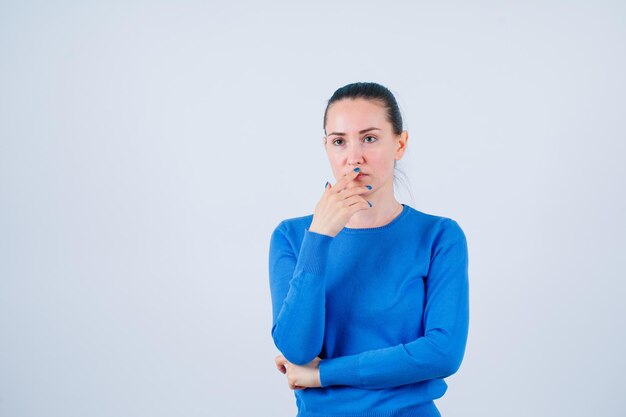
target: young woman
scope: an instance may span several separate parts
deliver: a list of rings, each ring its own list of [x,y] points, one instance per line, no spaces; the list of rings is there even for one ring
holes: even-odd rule
[[[448,388],[444,379],[458,371],[464,355],[469,324],[468,250],[464,233],[455,220],[422,212],[395,200],[393,184],[395,166],[406,150],[408,139],[395,98],[387,88],[375,83],[355,83],[339,88],[328,101],[324,117],[324,147],[337,182],[333,185],[327,183],[313,214],[284,220],[274,230],[270,240],[269,273],[273,315],[271,334],[280,354],[275,358],[276,368],[286,375],[289,387],[294,390],[299,417],[313,416],[386,417],[422,417],[441,416],[433,400],[442,397]]]

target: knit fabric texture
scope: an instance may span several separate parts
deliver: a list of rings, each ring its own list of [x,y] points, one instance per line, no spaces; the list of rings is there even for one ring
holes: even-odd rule
[[[344,228],[334,237],[309,231],[313,215],[287,219],[280,222],[271,235],[269,255],[269,279],[272,307],[272,338],[276,346],[289,362],[303,366],[318,356],[321,387],[294,390],[299,417],[440,417],[433,400],[443,397],[449,385],[443,380],[458,371],[464,356],[469,326],[468,248],[465,235],[456,220],[419,211],[404,203],[403,210],[387,225],[370,228]]]

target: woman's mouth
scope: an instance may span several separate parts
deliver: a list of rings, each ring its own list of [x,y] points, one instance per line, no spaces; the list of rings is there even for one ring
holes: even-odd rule
[[[368,175],[366,174],[359,173],[359,174],[354,178],[358,180],[363,178],[364,177]]]

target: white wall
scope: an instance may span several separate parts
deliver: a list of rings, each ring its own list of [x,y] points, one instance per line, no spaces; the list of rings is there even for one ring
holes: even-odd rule
[[[399,2],[222,2],[137,0],[113,2],[0,1],[0,416],[294,416],[296,403],[283,375],[275,369],[267,259],[270,233],[282,218],[311,214],[327,180],[334,181],[321,144],[324,103],[336,88],[353,81],[376,81],[396,92],[410,136],[408,153],[399,165],[409,177],[414,199],[402,187],[399,199],[420,210],[457,219],[466,232],[470,250],[471,320],[467,352],[460,372],[447,379],[449,390],[437,403],[444,416],[617,416],[623,413],[626,289],[623,256],[626,251],[626,157],[625,4],[617,1]]]

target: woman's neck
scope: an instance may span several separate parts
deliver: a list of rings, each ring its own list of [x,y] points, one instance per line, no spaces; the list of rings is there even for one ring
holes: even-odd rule
[[[372,202],[373,206],[365,210],[359,210],[353,215],[345,226],[349,228],[368,228],[384,226],[389,223],[402,212],[402,206],[393,195],[386,199],[373,198],[365,197]]]

